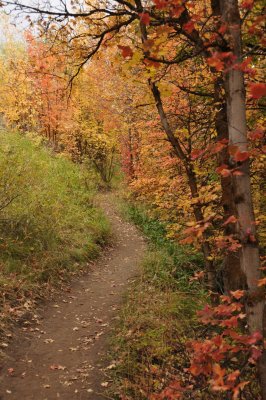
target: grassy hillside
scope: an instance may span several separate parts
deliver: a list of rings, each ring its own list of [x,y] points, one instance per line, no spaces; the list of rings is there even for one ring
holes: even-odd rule
[[[93,201],[95,193],[94,182],[90,171],[82,171],[80,167],[61,157],[53,155],[36,140],[30,140],[17,134],[0,130],[0,267],[0,282],[2,317],[9,315],[11,310],[19,310],[21,305],[29,302],[39,291],[45,287],[60,283],[70,272],[79,269],[79,265],[92,258],[98,254],[100,247],[108,237],[109,229],[108,223],[101,211],[94,206]]]

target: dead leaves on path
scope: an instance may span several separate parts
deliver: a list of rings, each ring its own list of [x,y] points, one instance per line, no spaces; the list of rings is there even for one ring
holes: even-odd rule
[[[65,366],[53,364],[53,365],[50,366],[50,369],[53,370],[64,370],[62,371],[66,370],[66,367]]]

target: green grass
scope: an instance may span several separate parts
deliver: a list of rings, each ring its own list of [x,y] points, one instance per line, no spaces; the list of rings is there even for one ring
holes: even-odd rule
[[[79,270],[86,261],[96,257],[109,235],[109,225],[101,210],[94,206],[94,199],[96,192],[93,174],[62,157],[54,155],[37,141],[1,130],[0,135],[0,264],[0,285],[2,304],[16,305],[18,299],[33,296],[44,286],[58,284],[73,272]]]
[[[116,366],[111,377],[115,383],[109,393],[116,399],[120,399],[121,394],[125,399],[144,400],[148,399],[152,393],[159,392],[170,378],[170,374],[179,374],[188,365],[186,356],[185,343],[196,336],[200,328],[195,312],[206,303],[207,295],[198,282],[190,281],[195,272],[201,270],[203,266],[202,256],[191,249],[180,245],[166,238],[166,233],[163,224],[155,220],[150,219],[144,207],[122,202],[121,211],[124,216],[132,221],[138,226],[148,239],[148,249],[142,264],[142,272],[140,277],[130,289],[120,316],[120,320],[113,336],[114,358]]]

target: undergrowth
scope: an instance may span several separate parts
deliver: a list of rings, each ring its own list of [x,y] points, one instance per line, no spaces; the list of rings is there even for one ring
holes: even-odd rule
[[[54,155],[37,141],[31,140],[18,134],[1,131],[0,132],[0,263],[1,320],[23,313],[24,308],[46,288],[58,285],[72,273],[81,269],[87,261],[96,257],[101,247],[108,237],[109,233],[109,225],[102,212],[94,206],[95,186],[92,176],[88,170],[83,170],[65,158]]]
[[[201,255],[175,243],[166,238],[166,231],[161,223],[148,217],[145,208],[126,203],[122,203],[121,209],[123,214],[137,225],[148,239],[149,244],[147,252],[142,264],[142,273],[130,289],[121,313],[120,319],[113,338],[114,358],[112,379],[115,383],[110,391],[112,398],[127,400],[146,400],[152,394],[160,391],[172,376],[189,364],[184,348],[186,340],[193,339],[201,328],[196,317],[196,311],[206,303],[207,295],[198,282],[193,280],[194,273],[202,269],[203,263]]]

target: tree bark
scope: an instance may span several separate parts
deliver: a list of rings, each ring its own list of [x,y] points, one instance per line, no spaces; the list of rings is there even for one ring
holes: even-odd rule
[[[235,251],[228,251],[224,256],[222,268],[223,288],[227,293],[231,290],[246,289],[246,280],[240,265],[240,250]],[[215,125],[218,141],[225,140],[229,140],[227,117],[227,111],[223,93],[224,81],[222,77],[217,77],[214,87],[214,97],[216,106]],[[221,176],[221,182],[222,196],[221,201],[224,212],[224,219],[227,220],[231,215],[235,216],[237,214],[234,200],[232,176],[225,177]],[[227,147],[218,153],[218,164],[220,165],[224,164],[229,165],[230,161]],[[235,224],[229,224],[225,226],[224,232],[225,236],[231,235],[235,238],[237,233]]]
[[[241,244],[240,255],[240,265],[247,281],[248,290],[247,311],[248,323],[250,332],[260,331],[262,334],[265,333],[263,319],[265,305],[264,292],[258,288],[257,283],[261,276],[259,268],[260,266],[258,241],[257,240],[254,214],[252,198],[249,160],[236,164],[242,175],[233,176],[232,183],[232,188],[235,202],[237,222],[236,227],[239,240]],[[227,110],[229,141],[229,145],[238,147],[241,152],[248,151],[247,138],[246,109],[244,75],[241,70],[230,67],[225,74],[225,84],[227,103]],[[235,63],[242,63],[241,24],[239,8],[237,0],[220,0],[220,5],[222,13],[222,19],[228,28],[229,42],[229,46],[235,58]],[[264,400],[266,399],[266,356],[264,351],[259,367],[262,396]]]
[[[246,289],[246,280],[240,265],[240,255],[239,250],[233,252],[229,251],[225,253],[222,268],[223,289],[228,293],[231,290]],[[214,99],[216,108],[215,125],[218,141],[225,140],[229,141],[229,136],[227,118],[227,106],[224,92],[225,84],[225,78],[220,74],[217,77],[214,83]],[[224,219],[226,220],[232,215],[236,216],[236,210],[232,188],[232,177],[230,176],[225,177],[221,176],[221,182],[222,196],[221,201],[224,212]],[[213,15],[219,19],[219,26],[221,26],[221,13],[220,0],[211,0],[211,6]],[[228,149],[224,148],[221,152],[218,153],[218,162],[219,166],[224,164],[228,166],[230,162]],[[229,224],[225,226],[224,232],[225,236],[232,235],[234,238],[236,235],[236,228],[235,224]],[[221,47],[224,51],[228,51],[228,48],[222,48],[226,45],[221,42]],[[212,72],[217,75],[217,72],[211,67]]]

